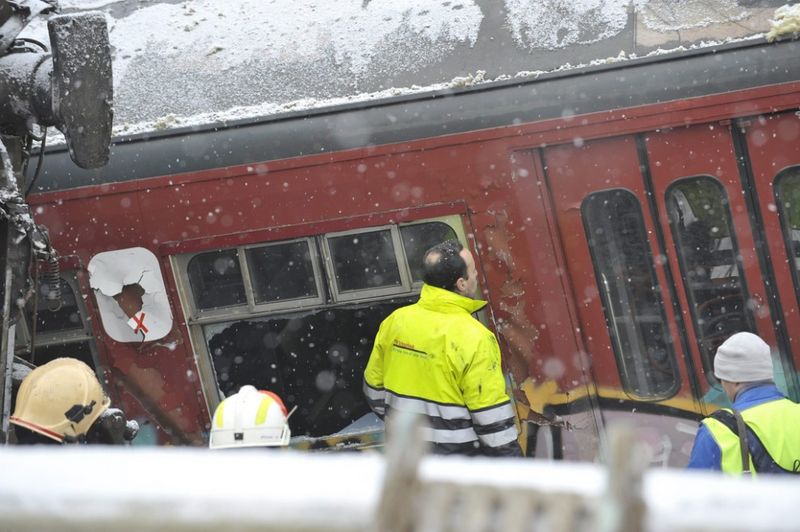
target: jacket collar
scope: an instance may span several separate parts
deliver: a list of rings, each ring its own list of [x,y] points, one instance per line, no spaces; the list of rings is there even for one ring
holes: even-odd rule
[[[466,297],[451,291],[425,284],[423,284],[419,302],[423,306],[441,312],[452,312],[465,311],[471,314],[481,309],[487,305],[486,301]]]

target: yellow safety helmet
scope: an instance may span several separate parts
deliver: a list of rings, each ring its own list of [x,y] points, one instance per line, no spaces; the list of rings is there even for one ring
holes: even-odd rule
[[[110,402],[92,369],[80,360],[69,358],[58,358],[32,370],[21,383],[17,396],[15,410],[10,419],[11,423],[43,435],[59,442],[68,441],[79,441],[84,437],[98,417],[109,408]]]
[[[288,446],[291,434],[289,429],[287,410],[280,398],[274,393],[267,391],[260,391],[250,385],[245,385],[235,394],[223,400],[218,406],[213,417],[209,441],[209,449],[220,449],[246,447],[277,446]]]

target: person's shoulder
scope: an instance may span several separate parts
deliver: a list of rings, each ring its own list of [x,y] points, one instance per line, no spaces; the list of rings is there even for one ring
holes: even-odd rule
[[[476,342],[492,342],[497,343],[496,337],[493,331],[472,316],[464,316],[458,325],[458,329],[460,334],[471,339]]]

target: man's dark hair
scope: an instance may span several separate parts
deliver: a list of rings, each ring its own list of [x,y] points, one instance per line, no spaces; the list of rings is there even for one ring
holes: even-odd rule
[[[467,265],[459,253],[465,248],[458,240],[449,240],[431,247],[425,254],[423,260],[423,279],[426,284],[456,292],[456,283],[458,279],[467,277]]]

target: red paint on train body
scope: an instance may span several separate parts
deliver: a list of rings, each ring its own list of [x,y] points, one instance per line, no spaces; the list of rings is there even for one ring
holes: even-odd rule
[[[709,350],[734,326],[754,329],[779,351],[789,393],[797,394],[798,341],[790,334],[800,326],[790,234],[794,214],[783,212],[772,188],[776,174],[800,168],[800,81],[784,81],[741,89],[555,117],[447,134],[432,128],[429,136],[330,152],[251,162],[121,181],[108,174],[104,183],[31,195],[38,222],[49,228],[54,246],[65,257],[63,267],[75,271],[103,371],[114,399],[158,427],[161,441],[203,444],[223,374],[202,358],[213,358],[209,342],[222,331],[192,297],[187,261],[204,253],[314,237],[323,254],[322,268],[333,268],[330,234],[451,217],[476,254],[490,311],[486,318],[499,334],[529,452],[594,460],[602,424],[633,413],[666,464],[685,463],[690,432],[680,425],[712,410],[718,402],[709,372]],[[175,324],[168,336],[156,342],[117,342],[107,334],[85,268],[97,253],[135,247],[146,248],[158,257]],[[698,233],[710,256],[700,269],[686,239]],[[160,150],[158,137],[141,143],[142,157]],[[285,311],[248,313],[250,324]],[[731,211],[706,218],[698,209]],[[335,285],[338,278],[320,274],[321,282]]]

